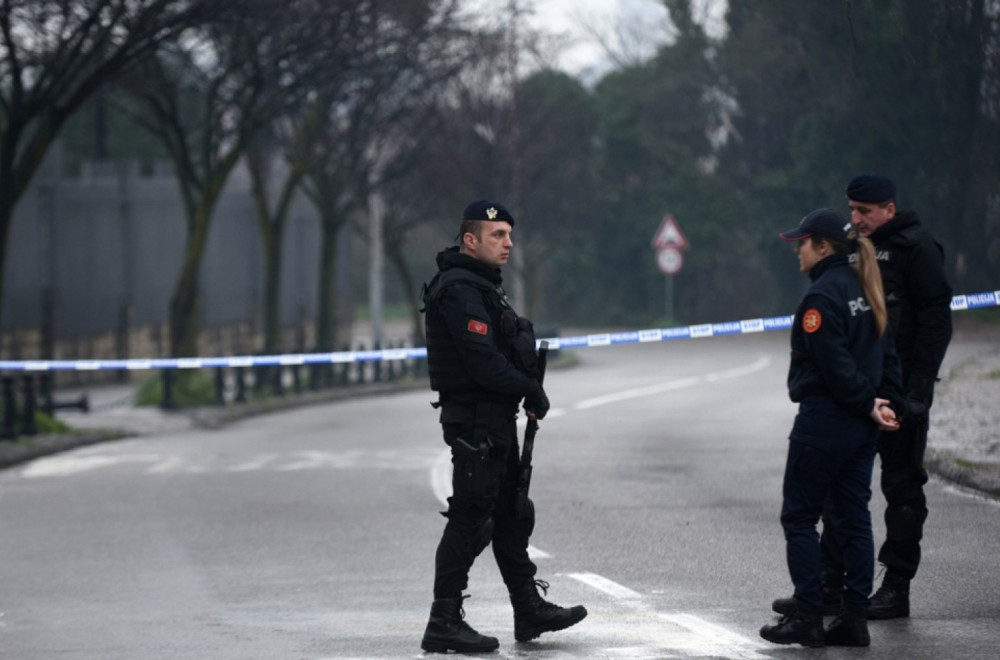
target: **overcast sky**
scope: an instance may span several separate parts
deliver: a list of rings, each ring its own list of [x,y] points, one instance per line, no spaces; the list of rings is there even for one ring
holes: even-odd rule
[[[613,59],[608,55],[609,49],[619,57],[630,61],[651,55],[658,46],[669,39],[669,25],[665,8],[660,0],[519,0],[521,8],[528,10],[530,24],[533,29],[559,36],[560,47],[552,57],[556,66],[576,75],[591,79],[599,76],[613,66]],[[721,30],[721,17],[726,5],[726,0],[700,0],[702,8],[697,11],[705,13],[711,33],[718,35]],[[470,8],[482,15],[504,16],[508,6],[507,0],[465,0]]]

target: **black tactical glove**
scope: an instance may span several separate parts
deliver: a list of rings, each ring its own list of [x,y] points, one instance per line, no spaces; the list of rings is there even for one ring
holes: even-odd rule
[[[915,375],[909,379],[908,390],[901,407],[901,426],[908,428],[919,428],[927,422],[928,411],[933,394],[934,380],[923,376]]]
[[[910,395],[908,395],[903,402],[901,408],[899,416],[901,426],[907,428],[920,428],[925,424],[928,412],[927,406],[921,401]]]
[[[526,397],[524,403],[525,410],[534,413],[537,420],[542,420],[549,410],[550,406],[549,400],[543,389],[540,386],[537,392]]]

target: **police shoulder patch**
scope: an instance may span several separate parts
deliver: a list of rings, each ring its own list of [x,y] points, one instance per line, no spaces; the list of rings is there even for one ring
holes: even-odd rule
[[[822,315],[818,309],[813,308],[808,310],[803,314],[802,321],[802,327],[805,332],[812,333],[820,329],[822,322]]]
[[[473,319],[469,319],[467,326],[467,330],[470,332],[481,335],[488,335],[488,324],[484,322]]]

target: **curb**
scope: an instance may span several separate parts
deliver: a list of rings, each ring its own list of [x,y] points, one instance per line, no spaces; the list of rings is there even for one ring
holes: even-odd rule
[[[927,472],[947,482],[967,490],[971,490],[991,499],[1000,500],[1000,464],[992,463],[976,463],[965,460],[948,451],[928,447],[925,457],[924,465]]]
[[[389,383],[374,383],[329,390],[302,393],[251,401],[219,407],[205,407],[177,410],[174,414],[188,416],[197,428],[214,430],[222,428],[228,424],[259,415],[290,410],[301,407],[362,397],[378,396],[411,390],[426,389],[429,395],[433,394],[429,388],[429,382],[425,379]],[[0,470],[49,455],[89,445],[135,437],[141,437],[142,433],[124,431],[116,429],[100,429],[41,435],[9,441],[0,441]]]

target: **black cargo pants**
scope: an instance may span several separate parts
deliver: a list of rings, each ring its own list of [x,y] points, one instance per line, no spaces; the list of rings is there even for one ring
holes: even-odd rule
[[[506,406],[487,406],[479,405],[473,423],[443,423],[444,438],[452,452],[453,475],[452,479],[453,493],[448,499],[448,511],[443,514],[448,520],[437,549],[434,588],[434,599],[460,597],[467,586],[469,572],[477,556],[491,543],[498,568],[508,588],[512,589],[532,581],[537,568],[529,558],[527,550],[532,522],[516,518],[514,511],[519,455],[519,447],[515,420],[516,410]]]

